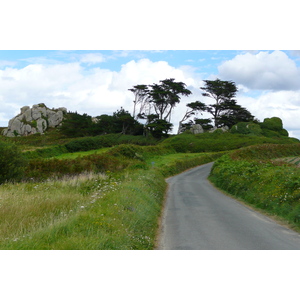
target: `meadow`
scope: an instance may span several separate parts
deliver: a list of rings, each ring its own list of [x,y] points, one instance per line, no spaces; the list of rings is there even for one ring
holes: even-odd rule
[[[25,137],[14,139],[14,143],[21,151],[26,162],[22,172],[21,181],[8,181],[0,185],[0,249],[52,249],[61,250],[68,249],[105,250],[118,249],[154,249],[156,241],[158,227],[167,186],[164,179],[190,168],[216,160],[212,179],[220,187],[231,192],[237,190],[240,185],[245,184],[240,190],[246,189],[245,178],[255,170],[279,167],[289,168],[285,162],[276,162],[276,155],[280,152],[281,157],[299,155],[299,141],[292,139],[267,138],[228,134],[204,134],[196,135],[184,134],[159,141],[142,137],[111,135],[70,139],[60,138],[56,131],[44,136]],[[290,193],[287,197],[298,198],[296,177],[287,184]],[[249,159],[250,152],[255,157],[257,153],[270,152],[275,147],[273,157],[260,157],[260,161]],[[242,178],[231,170],[248,170]],[[233,188],[227,189],[225,182],[232,175],[230,183]],[[268,185],[270,180],[266,177],[261,181]],[[266,147],[266,151],[260,150],[259,145]],[[272,192],[279,195],[279,189]],[[243,162],[243,166],[235,165]],[[226,176],[221,178],[223,171]],[[250,144],[254,146],[244,148]],[[244,154],[247,158],[242,160]],[[287,186],[282,186],[283,191]],[[251,165],[246,168],[247,163]],[[253,193],[260,191],[256,189]]]

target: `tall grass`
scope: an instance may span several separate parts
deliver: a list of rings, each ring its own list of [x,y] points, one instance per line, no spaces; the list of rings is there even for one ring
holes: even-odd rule
[[[85,195],[85,190],[93,181],[97,182],[101,182],[107,178],[101,174],[85,173],[78,176],[72,177],[66,177],[59,180],[51,180],[40,183],[32,183],[4,184],[0,186],[0,237],[1,241],[6,240],[11,240],[15,241],[19,239],[30,235],[30,233],[46,226],[50,226],[65,219],[81,210],[82,207],[91,204]]]
[[[66,176],[58,180],[50,179],[40,182],[26,182],[15,184],[5,184],[0,187],[0,206],[5,207],[0,222],[0,249],[150,249],[154,249],[159,216],[160,216],[166,188],[165,177],[173,175],[186,169],[212,160],[218,157],[216,153],[211,157],[205,154],[185,154],[185,158],[180,154],[166,154],[160,157],[160,163],[154,166],[150,157],[143,162],[147,167],[147,171],[138,167],[125,170],[119,173],[107,172],[102,174],[88,173],[82,175]]]

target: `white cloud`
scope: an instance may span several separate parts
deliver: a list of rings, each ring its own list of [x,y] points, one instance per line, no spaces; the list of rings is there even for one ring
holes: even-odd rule
[[[86,113],[92,116],[104,114],[111,114],[122,106],[131,113],[132,111],[133,94],[127,90],[138,84],[150,84],[157,83],[161,80],[168,78],[175,78],[176,81],[181,81],[187,84],[189,89],[199,93],[198,95],[182,99],[182,103],[178,107],[173,122],[178,124],[179,119],[186,109],[185,104],[192,101],[199,100],[201,82],[201,78],[194,73],[194,69],[186,67],[178,68],[171,67],[166,61],[153,62],[148,59],[143,59],[136,61],[132,60],[122,66],[119,72],[98,68],[90,68],[86,69],[81,63],[82,59],[78,63],[60,63],[48,65],[38,64],[31,64],[21,69],[13,68],[7,68],[0,71],[0,99],[1,111],[0,126],[7,126],[9,120],[20,112],[22,106],[40,103],[44,103],[49,107],[65,107],[70,111],[76,111],[79,113]],[[97,58],[90,56],[83,58],[87,61],[95,61]]]
[[[0,68],[7,66],[12,66],[16,65],[16,62],[12,61],[0,60]]]
[[[81,63],[87,63],[89,65],[100,63],[105,61],[106,60],[104,56],[100,53],[87,53],[89,54],[83,54],[80,60]]]
[[[238,84],[241,84],[251,89],[266,90],[271,90],[275,91],[282,90],[300,90],[300,69],[296,66],[295,62],[288,57],[283,51],[273,51],[272,53],[266,52],[260,52],[257,54],[247,53],[239,55],[232,59],[221,64],[218,69],[220,76],[223,80],[232,80]]]
[[[237,97],[238,103],[249,110],[253,115],[261,121],[263,121],[265,118],[278,117],[282,119],[284,128],[289,131],[290,136],[300,139],[300,117],[299,119],[300,111],[300,91],[278,91],[276,92],[272,92],[264,93],[260,96],[256,98],[249,97],[243,96]]]

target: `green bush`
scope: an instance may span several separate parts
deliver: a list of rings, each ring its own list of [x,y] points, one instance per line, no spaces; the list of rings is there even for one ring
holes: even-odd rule
[[[288,131],[284,129],[281,129],[279,132],[281,136],[285,136],[288,137],[289,135]]]
[[[276,131],[278,132],[283,129],[283,124],[281,119],[277,117],[274,117],[270,118],[265,118],[263,122],[263,123],[260,124],[262,129],[267,129],[272,131]]]
[[[66,153],[68,153],[67,147],[60,145],[57,146],[50,147],[39,149],[37,149],[33,151],[30,151],[24,152],[24,156],[29,159],[42,158],[48,158],[60,155]]]
[[[237,134],[244,134],[260,136],[262,135],[262,131],[261,127],[257,124],[250,122],[240,122],[232,127],[230,131],[232,133]]]
[[[26,164],[26,160],[24,156],[23,156],[21,152],[14,144],[0,141],[0,184],[1,184],[7,181],[17,181],[19,180],[23,177],[24,171]]]

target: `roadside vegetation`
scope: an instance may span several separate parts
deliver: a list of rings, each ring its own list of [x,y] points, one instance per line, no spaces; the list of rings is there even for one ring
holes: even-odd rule
[[[209,179],[218,187],[232,195],[237,197],[256,208],[261,209],[271,215],[280,217],[285,220],[296,229],[300,231],[300,170],[298,165],[300,154],[300,143],[289,145],[257,145],[244,148],[234,151],[222,157],[215,162],[212,172]]]

